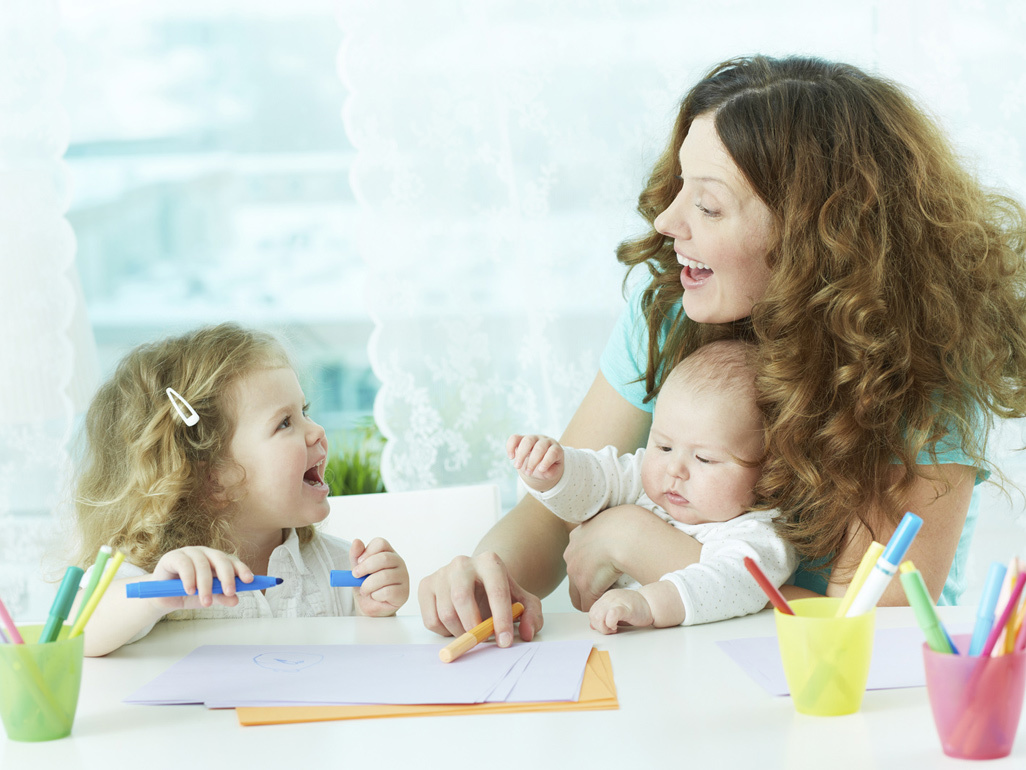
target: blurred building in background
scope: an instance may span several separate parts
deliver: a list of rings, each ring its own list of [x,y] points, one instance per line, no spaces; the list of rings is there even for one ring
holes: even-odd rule
[[[63,31],[68,68],[66,99],[72,139],[66,155],[74,186],[68,218],[77,238],[77,264],[104,377],[132,345],[203,324],[231,320],[268,329],[285,338],[298,364],[314,417],[333,433],[370,414],[378,386],[365,353],[373,323],[363,302],[364,269],[352,242],[355,202],[347,179],[354,152],[343,131],[341,112],[346,93],[334,67],[342,37],[330,2],[305,2],[284,10],[256,2],[243,10],[163,3],[127,14],[116,3],[66,4]]]

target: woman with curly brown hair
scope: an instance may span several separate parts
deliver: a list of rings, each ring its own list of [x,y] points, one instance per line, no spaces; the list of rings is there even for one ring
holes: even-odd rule
[[[639,211],[652,227],[646,235],[621,245],[617,258],[630,268],[645,264],[651,279],[632,298],[602,357],[600,373],[561,438],[568,445],[596,449],[612,444],[625,454],[644,444],[654,400],[666,373],[700,345],[727,336],[756,342],[758,403],[766,416],[766,453],[754,509],[779,509],[779,528],[805,560],[786,595],[842,594],[870,540],[886,541],[906,509],[925,521],[909,553],[936,599],[952,604],[964,588],[964,565],[977,514],[974,488],[993,471],[984,453],[995,418],[1026,416],[1026,213],[1018,202],[983,189],[964,168],[932,120],[895,84],[851,66],[810,58],[773,59],[756,55],[716,65],[684,98],[670,141],[639,199]],[[425,625],[442,634],[457,634],[494,610],[498,643],[512,642],[511,599],[526,604],[519,635],[529,640],[542,623],[539,599],[560,583],[565,565],[575,606],[586,609],[623,573],[644,583],[700,559],[700,546],[688,537],[655,525],[631,508],[614,508],[571,530],[531,498],[523,500],[482,540],[475,557],[459,557],[421,583],[420,599]],[[882,604],[905,603],[896,583],[883,595]]]

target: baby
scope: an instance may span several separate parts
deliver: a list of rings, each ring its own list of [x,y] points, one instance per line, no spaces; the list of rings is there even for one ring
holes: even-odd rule
[[[704,623],[757,612],[766,606],[766,597],[744,567],[743,558],[749,555],[778,587],[788,579],[797,565],[796,552],[774,532],[774,511],[747,511],[756,502],[754,493],[764,449],[763,418],[757,406],[754,373],[747,360],[751,347],[740,341],[719,341],[700,347],[672,370],[659,391],[647,448],[620,457],[612,445],[600,451],[569,448],[548,437],[514,435],[507,441],[507,452],[529,492],[565,521],[582,522],[609,508],[627,504],[640,505],[703,544],[699,562],[665,575],[655,583],[641,585],[626,575],[596,601],[588,613],[593,629],[614,634],[620,625],[663,627]]]

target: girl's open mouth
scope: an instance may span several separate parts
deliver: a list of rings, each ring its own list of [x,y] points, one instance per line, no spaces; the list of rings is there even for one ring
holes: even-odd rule
[[[325,489],[328,487],[324,482],[324,471],[326,463],[326,457],[305,472],[303,480],[307,484],[312,487],[319,489]]]

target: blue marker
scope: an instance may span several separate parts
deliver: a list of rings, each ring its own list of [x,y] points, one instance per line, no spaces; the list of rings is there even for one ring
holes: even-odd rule
[[[330,586],[335,587],[357,587],[362,585],[367,577],[355,578],[350,570],[330,570]]]
[[[188,596],[180,579],[173,580],[136,582],[126,585],[126,597],[131,598],[146,598]],[[235,588],[236,592],[268,589],[281,584],[283,579],[274,577],[258,575],[249,583],[243,583],[239,577],[235,577]],[[212,582],[212,594],[224,594],[219,579],[214,578]]]
[[[911,512],[906,512],[883,552],[870,572],[847,612],[845,617],[854,617],[868,612],[874,608],[896,572],[910,545],[922,525],[922,519]]]
[[[995,561],[990,567],[980,603],[968,654],[973,657],[979,655],[994,624],[996,607],[1003,581],[1006,575],[1007,569],[1004,565]]]

